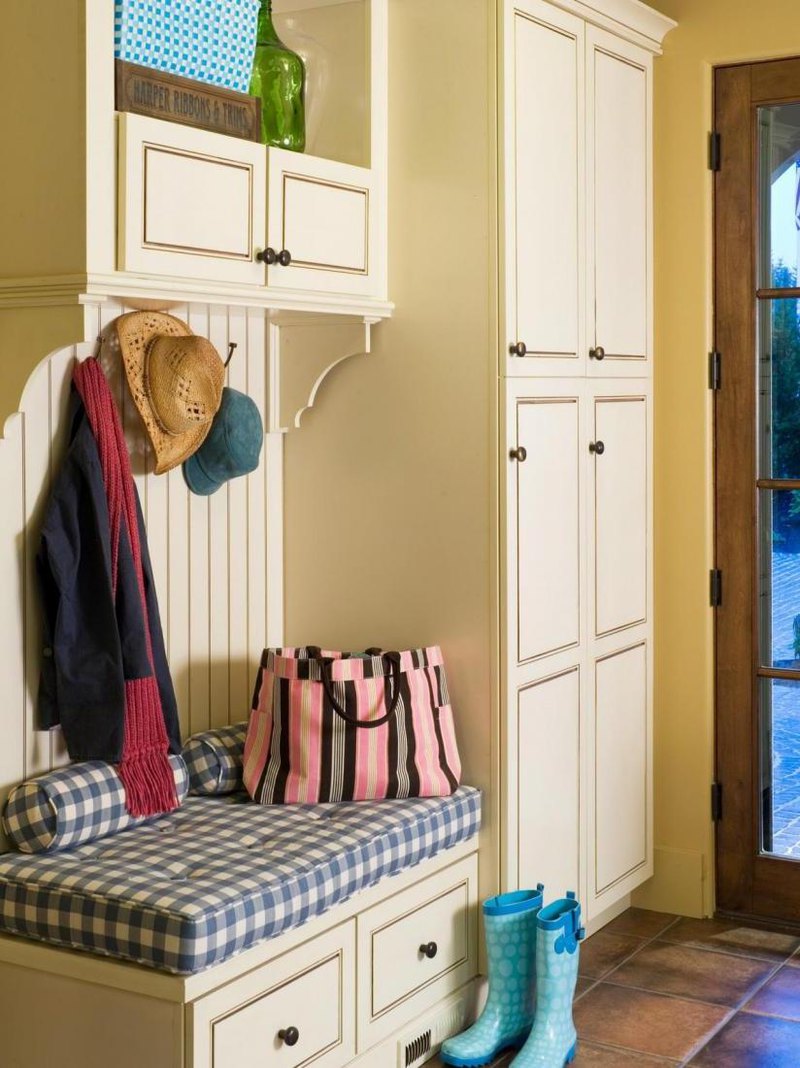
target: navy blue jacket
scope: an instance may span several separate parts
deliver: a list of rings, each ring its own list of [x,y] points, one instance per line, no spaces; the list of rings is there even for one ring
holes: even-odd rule
[[[117,598],[112,598],[109,518],[98,448],[80,398],[73,386],[70,403],[70,436],[67,454],[48,503],[37,560],[43,615],[43,642],[38,707],[40,729],[61,725],[70,756],[75,761],[95,759],[117,764],[122,756],[125,704],[124,681],[151,676],[141,603],[129,540],[124,528],[120,538]],[[137,505],[146,597],[154,662],[171,752],[180,752],[180,730],[174,690],[167,662],[143,519],[137,493]]]

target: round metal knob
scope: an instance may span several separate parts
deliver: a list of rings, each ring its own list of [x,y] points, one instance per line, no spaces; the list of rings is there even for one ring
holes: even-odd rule
[[[256,253],[256,260],[270,266],[278,262],[278,256],[273,248],[269,247]]]
[[[597,346],[590,349],[589,352],[589,357],[596,360],[601,361],[605,358],[605,349],[601,346]]]
[[[277,256],[277,260],[280,265],[284,267],[288,267],[292,261],[292,257],[289,251],[284,249]]]
[[[521,463],[526,461],[527,457],[527,451],[524,445],[511,449],[509,455],[512,460],[515,460]]]
[[[298,1041],[300,1036],[299,1031],[296,1027],[292,1026],[285,1029],[281,1029],[278,1033],[278,1037],[286,1046],[293,1047]]]
[[[419,950],[420,954],[430,960],[434,959],[438,952],[438,947],[436,942],[432,941],[428,943],[420,945]]]
[[[589,445],[589,452],[597,455],[601,455],[605,452],[605,447],[604,442],[600,441],[595,442],[591,442]]]
[[[522,357],[526,356],[528,350],[523,340],[509,345],[509,351],[512,356]]]

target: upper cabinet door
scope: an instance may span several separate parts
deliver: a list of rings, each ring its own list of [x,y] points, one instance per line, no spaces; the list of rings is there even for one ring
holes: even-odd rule
[[[591,374],[605,376],[646,374],[652,347],[652,307],[651,296],[652,254],[650,237],[651,199],[650,86],[651,58],[647,53],[596,28],[588,28],[586,48],[587,74],[587,219],[589,227],[587,285],[589,364]]]
[[[380,280],[383,274],[377,227],[379,212],[375,202],[378,195],[371,170],[279,149],[270,149],[268,154],[269,182],[268,245],[277,258],[268,268],[267,283],[269,287],[347,295],[379,296]]]
[[[118,222],[118,267],[123,272],[183,279],[264,286],[264,265],[254,257],[266,231],[266,151],[264,146],[207,131],[125,112],[119,116]]]
[[[584,22],[538,0],[526,0],[512,7],[506,22],[505,45],[507,58],[504,159],[505,184],[506,251],[505,262],[507,303],[505,365],[508,375],[566,375],[583,373],[584,239],[584,192],[581,177],[584,169]]]

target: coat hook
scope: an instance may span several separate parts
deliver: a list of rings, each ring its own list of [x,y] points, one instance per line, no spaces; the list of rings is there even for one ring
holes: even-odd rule
[[[234,342],[229,342],[229,348],[228,355],[224,365],[227,368],[231,361],[233,357],[234,353],[238,346],[238,343]]]

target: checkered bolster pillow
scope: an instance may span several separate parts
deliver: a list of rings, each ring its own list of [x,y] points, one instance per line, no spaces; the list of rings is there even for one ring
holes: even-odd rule
[[[200,733],[190,738],[183,748],[182,755],[188,769],[191,793],[199,795],[223,795],[243,790],[243,754],[248,725],[247,721]]]
[[[147,821],[129,816],[126,808],[124,786],[115,768],[104,762],[92,761],[71,765],[23,783],[10,793],[3,816],[3,830],[18,850],[24,853],[56,852],[110,835]],[[170,754],[169,759],[174,774],[179,804],[183,801],[188,791],[189,775],[182,757]]]

